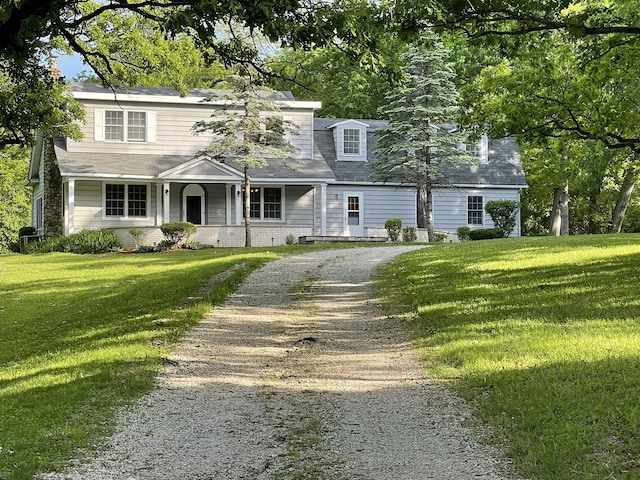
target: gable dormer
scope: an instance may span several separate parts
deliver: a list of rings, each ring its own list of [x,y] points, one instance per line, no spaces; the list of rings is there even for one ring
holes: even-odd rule
[[[330,125],[325,128],[333,130],[334,142],[336,149],[336,161],[354,161],[367,162],[367,137],[366,133],[369,125],[359,121],[353,120],[345,120]]]
[[[481,164],[487,164],[489,160],[489,140],[487,135],[483,134],[477,142],[473,143],[467,143],[459,144],[458,147],[460,150],[465,151],[469,153],[479,160]]]

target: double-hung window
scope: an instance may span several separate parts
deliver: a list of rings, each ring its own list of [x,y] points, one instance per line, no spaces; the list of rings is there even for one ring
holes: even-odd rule
[[[119,110],[95,110],[95,140],[101,141],[120,142],[143,143],[152,143],[156,141],[156,114],[154,112]]]
[[[471,195],[467,197],[468,206],[467,210],[468,216],[468,225],[483,225],[484,210],[483,203],[483,196]]]
[[[106,141],[124,141],[124,112],[120,111],[105,111],[104,130],[105,128],[104,137]]]
[[[104,212],[106,217],[147,217],[148,193],[148,186],[145,184],[105,184],[104,195]]]
[[[250,218],[257,220],[283,220],[283,192],[281,187],[252,187],[250,193]]]
[[[130,111],[127,114],[127,141],[132,142],[146,142],[146,112]]]
[[[343,151],[345,155],[360,155],[361,148],[360,141],[360,129],[345,128],[343,132]]]

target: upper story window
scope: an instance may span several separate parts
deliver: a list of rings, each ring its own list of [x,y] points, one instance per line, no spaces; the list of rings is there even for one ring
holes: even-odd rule
[[[156,141],[156,117],[155,112],[116,110],[94,110],[94,136],[96,141],[126,142],[135,143],[148,143]]]
[[[343,135],[343,151],[345,155],[360,155],[361,150],[360,139],[360,129],[346,128],[345,127]]]
[[[357,120],[349,119],[351,120],[345,120],[329,125],[325,128],[332,130],[334,141],[336,157],[336,161],[367,162],[367,130],[369,125]]]
[[[481,163],[488,163],[489,149],[489,143],[488,136],[485,134],[480,137],[479,142],[473,143],[463,143],[458,145],[458,148],[463,151],[465,151],[472,155],[476,158],[480,160]]]

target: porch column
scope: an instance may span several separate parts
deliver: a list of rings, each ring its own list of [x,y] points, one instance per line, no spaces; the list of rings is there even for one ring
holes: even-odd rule
[[[70,179],[67,184],[68,191],[67,194],[67,203],[68,203],[65,216],[67,225],[65,229],[67,232],[67,234],[72,234],[75,230],[74,224],[75,196],[75,179]]]
[[[326,236],[326,227],[327,205],[327,184],[321,184],[320,187],[321,216],[320,222],[321,226],[321,236]]]
[[[170,222],[170,183],[164,183],[162,187],[163,197],[163,203],[162,201],[163,209],[163,214],[162,223],[166,223]]]
[[[163,222],[163,197],[164,185],[157,182],[156,187],[156,200],[155,223],[156,226],[160,226]]]
[[[235,184],[235,214],[236,212],[235,219],[235,225],[242,225],[242,189],[241,184]]]
[[[231,184],[225,184],[225,225],[231,225],[231,211],[232,193],[233,193],[232,189],[233,185]]]

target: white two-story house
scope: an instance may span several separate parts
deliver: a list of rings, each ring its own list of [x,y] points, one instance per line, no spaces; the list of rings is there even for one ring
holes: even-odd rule
[[[158,242],[163,238],[159,228],[164,222],[189,221],[199,226],[193,240],[221,247],[244,245],[242,170],[232,163],[218,161],[200,153],[214,138],[191,133],[196,121],[209,119],[214,111],[223,107],[223,100],[215,102],[215,92],[194,90],[184,97],[168,88],[133,88],[111,91],[94,84],[72,84],[73,97],[84,104],[87,119],[81,126],[85,138],[79,141],[63,138],[41,138],[33,151],[28,179],[33,186],[33,224],[41,236],[65,235],[85,229],[113,228],[127,245],[133,242],[128,230],[135,227],[146,231],[146,243]],[[373,132],[385,123],[377,120],[315,118],[314,113],[321,106],[319,102],[300,101],[287,94],[278,100],[283,118],[296,124],[299,131],[289,139],[299,149],[291,158],[270,160],[267,167],[251,170],[250,206],[253,246],[283,245],[287,236],[386,237],[384,224],[387,218],[401,218],[404,226],[416,226],[416,190],[414,185],[374,182],[368,165],[376,160],[371,153],[376,140]],[[519,200],[520,191],[526,184],[518,149],[512,139],[490,140],[476,148],[480,161],[454,173],[449,183],[434,191],[435,230],[454,233],[461,224],[481,228],[493,226],[482,208],[492,198]]]

